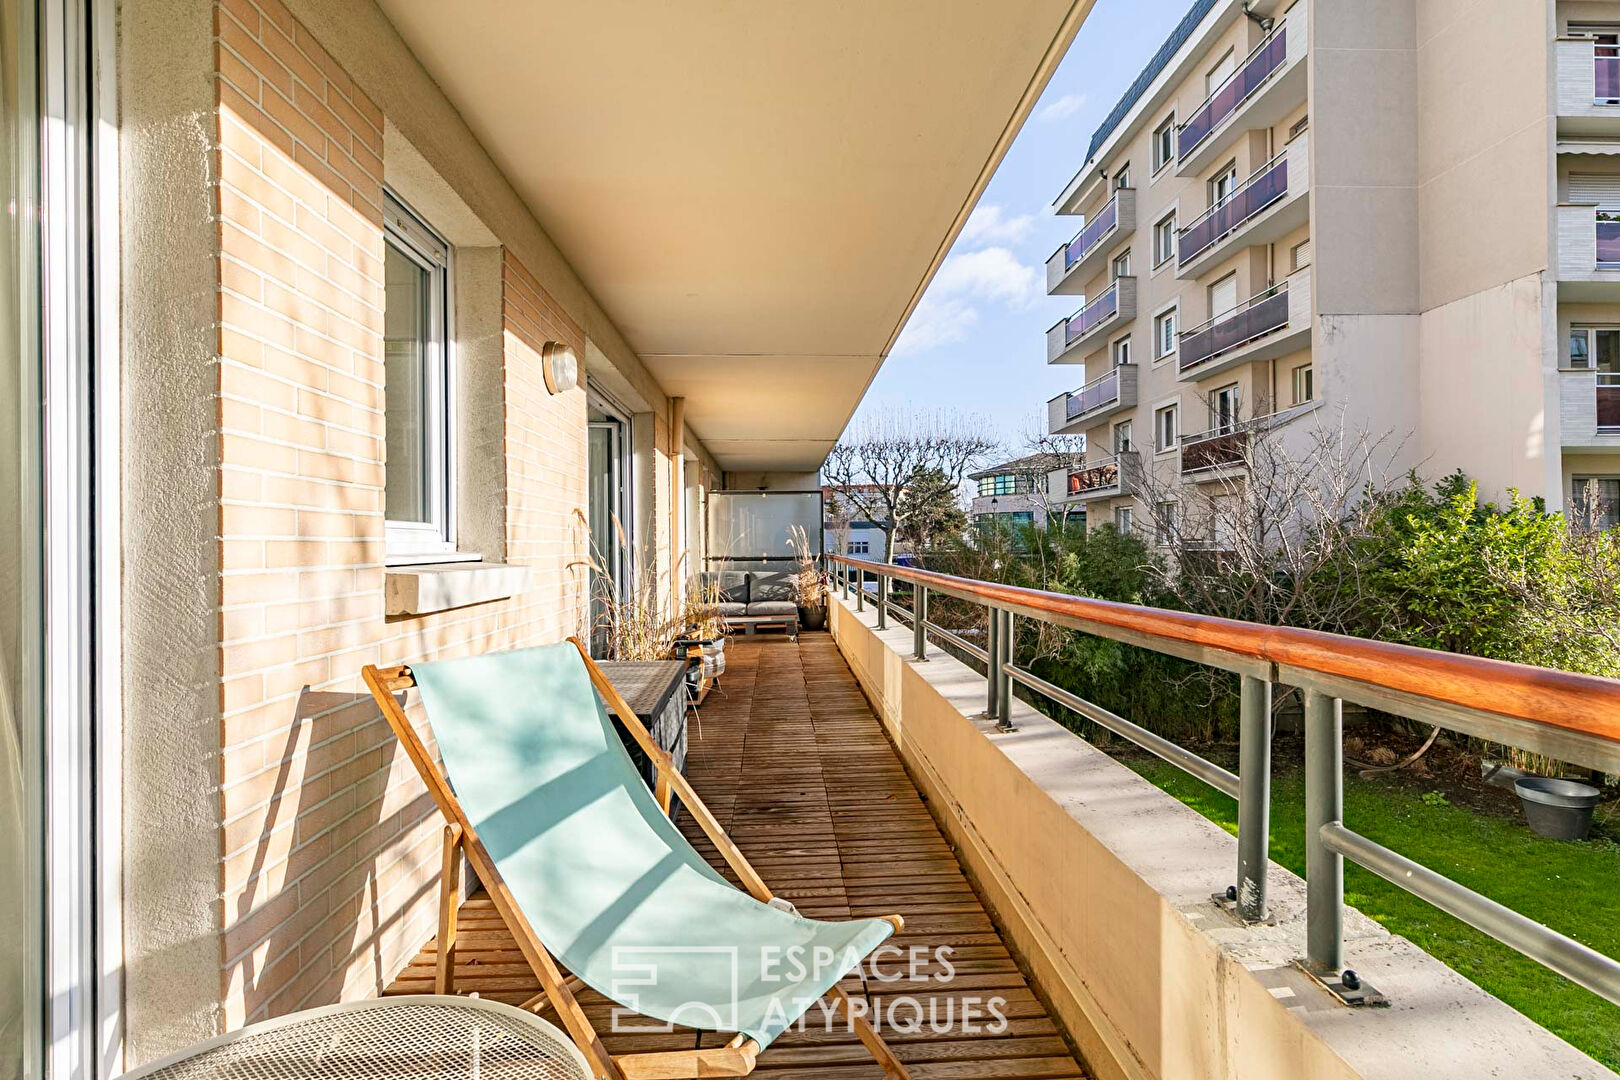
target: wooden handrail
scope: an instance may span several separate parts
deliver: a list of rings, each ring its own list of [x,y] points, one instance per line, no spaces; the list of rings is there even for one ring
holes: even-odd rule
[[[998,606],[1118,628],[1161,640],[1218,650],[1244,657],[1366,683],[1452,705],[1620,742],[1620,680],[1292,627],[1273,626],[968,579],[910,567],[830,555],[829,561]]]

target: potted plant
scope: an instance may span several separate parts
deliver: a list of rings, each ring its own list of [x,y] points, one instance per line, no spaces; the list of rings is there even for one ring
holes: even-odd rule
[[[794,549],[796,561],[794,577],[801,628],[814,631],[825,629],[827,615],[826,586],[816,553],[811,549],[805,529],[795,524],[791,529],[790,545]]]

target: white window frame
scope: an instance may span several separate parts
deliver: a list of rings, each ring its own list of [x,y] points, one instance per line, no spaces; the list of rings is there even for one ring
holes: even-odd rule
[[[1117,280],[1123,277],[1131,277],[1131,249],[1127,247],[1124,251],[1117,255],[1110,261],[1111,275],[1112,280]]]
[[[1159,502],[1155,508],[1154,521],[1155,544],[1160,547],[1169,547],[1173,543],[1176,526],[1177,503],[1173,500]]]
[[[1211,210],[1222,205],[1231,198],[1239,186],[1239,181],[1236,161],[1232,160],[1212,175],[1208,183],[1208,203]],[[1222,190],[1223,182],[1227,185],[1223,194]]]
[[[1114,453],[1116,455],[1134,450],[1134,435],[1132,421],[1128,419],[1114,423],[1111,429]],[[1121,437],[1122,432],[1124,436],[1123,441]]]
[[[1178,304],[1172,304],[1154,315],[1153,324],[1153,342],[1154,358],[1156,363],[1174,355],[1179,349]],[[1164,326],[1168,326],[1169,346],[1165,344]]]
[[[1127,160],[1115,173],[1111,181],[1112,191],[1130,188],[1130,164]]]
[[[1241,390],[1239,382],[1232,382],[1209,391],[1210,432],[1222,434],[1235,430],[1241,421]],[[1228,421],[1223,421],[1220,406],[1220,402],[1229,396],[1231,403],[1230,415]]]
[[[1154,175],[1158,174],[1175,159],[1176,114],[1173,110],[1159,126],[1154,129],[1152,139],[1152,170]],[[1165,155],[1161,158],[1161,150]]]
[[[1131,364],[1131,335],[1127,334],[1112,341],[1110,348],[1110,357],[1114,367]]]
[[[1152,242],[1154,268],[1161,267],[1174,259],[1176,252],[1177,211],[1173,209],[1154,224]]]
[[[1179,406],[1176,402],[1154,409],[1154,442],[1156,451],[1160,453],[1169,452],[1177,447],[1180,433],[1179,416]],[[1167,430],[1165,422],[1166,417],[1169,421]]]
[[[1304,363],[1294,367],[1291,372],[1291,379],[1293,394],[1293,404],[1298,405],[1305,404],[1315,400],[1314,387],[1314,369],[1312,363]],[[1305,383],[1305,395],[1301,395],[1301,382]]]
[[[1130,535],[1133,531],[1133,509],[1129,506],[1115,506],[1114,511],[1114,522],[1117,530],[1123,535]]]
[[[456,459],[453,252],[448,242],[392,192],[385,191],[384,220],[386,241],[431,275],[428,340],[424,343],[426,378],[424,389],[424,475],[427,490],[428,520],[424,522],[385,521],[385,560],[391,565],[427,563],[477,557],[459,555],[456,550],[456,508],[455,493]]]

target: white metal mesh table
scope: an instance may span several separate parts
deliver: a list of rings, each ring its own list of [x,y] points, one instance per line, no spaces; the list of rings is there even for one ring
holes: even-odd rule
[[[126,1075],[125,1080],[393,1080],[591,1080],[592,1073],[582,1055],[558,1028],[525,1011],[500,1003],[464,997],[422,995],[386,998],[319,1008],[252,1025],[205,1042]]]

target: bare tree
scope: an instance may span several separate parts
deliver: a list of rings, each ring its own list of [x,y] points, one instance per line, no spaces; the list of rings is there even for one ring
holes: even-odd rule
[[[884,533],[884,562],[892,561],[895,532],[903,517],[902,495],[922,472],[939,471],[954,489],[960,486],[969,470],[997,447],[982,418],[953,412],[920,412],[892,408],[878,412],[848,432],[832,450],[823,467],[823,475],[835,497],[846,502],[860,516]]]
[[[1068,499],[1066,489],[1054,494],[1046,484],[1047,474],[1083,464],[1087,438],[1083,435],[1055,435],[1047,432],[1042,415],[1024,434],[1024,443],[1030,455],[1044,458],[1048,467],[1032,478],[1034,482],[1029,497],[1032,504],[1041,510],[1043,518],[1050,524],[1055,522],[1059,528],[1066,528],[1072,516],[1078,516],[1077,505]]]
[[[1145,504],[1154,545],[1166,552],[1160,583],[1190,610],[1255,622],[1345,631],[1367,616],[1364,576],[1369,569],[1364,543],[1380,504],[1374,494],[1387,489],[1401,444],[1387,435],[1346,431],[1342,414],[1318,411],[1282,424],[1272,416],[1231,424],[1229,430],[1180,447],[1181,469],[1162,473],[1148,466],[1135,471],[1138,500]]]

